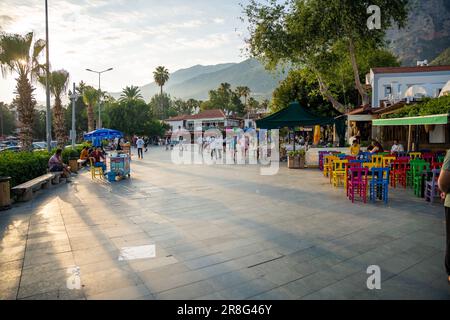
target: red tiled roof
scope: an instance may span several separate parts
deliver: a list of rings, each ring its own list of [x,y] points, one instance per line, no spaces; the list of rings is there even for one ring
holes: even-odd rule
[[[168,119],[164,120],[167,121],[180,121],[185,120],[189,117],[191,116],[188,115],[181,115],[173,117],[172,117]]]
[[[358,108],[352,110],[347,113],[347,115],[351,115],[366,114],[370,114],[372,110],[370,106],[368,105],[364,106],[362,106]]]
[[[188,119],[192,120],[197,119],[202,119],[225,118],[226,116],[222,110],[218,109],[213,109],[211,110],[206,110],[195,115],[192,115],[187,118]]]
[[[400,73],[419,72],[423,72],[444,71],[450,71],[450,65],[446,65],[442,66],[425,66],[403,67],[386,67],[372,68],[373,73]]]

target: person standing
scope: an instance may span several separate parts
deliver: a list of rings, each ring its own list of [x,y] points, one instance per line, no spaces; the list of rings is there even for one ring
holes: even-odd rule
[[[143,149],[145,144],[144,140],[140,137],[136,140],[136,145],[138,152],[138,157],[139,159],[143,159]]]
[[[450,149],[445,158],[439,178],[438,182],[439,188],[442,192],[441,197],[446,200],[444,205],[445,207],[446,227],[446,243],[445,266],[447,274],[447,280],[450,285]]]

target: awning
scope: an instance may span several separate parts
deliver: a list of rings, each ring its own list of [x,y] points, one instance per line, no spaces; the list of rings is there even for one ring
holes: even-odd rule
[[[335,118],[321,117],[316,115],[310,112],[304,108],[300,106],[299,102],[294,102],[289,104],[289,106],[281,110],[262,119],[256,120],[256,124],[258,128],[263,129],[277,129],[281,128],[286,127],[292,128],[300,126],[306,126],[336,124],[334,123],[338,122]]]
[[[449,114],[441,114],[437,115],[422,116],[412,117],[399,118],[383,119],[377,119],[372,121],[372,126],[391,126],[414,125],[434,125],[445,124],[449,123]]]

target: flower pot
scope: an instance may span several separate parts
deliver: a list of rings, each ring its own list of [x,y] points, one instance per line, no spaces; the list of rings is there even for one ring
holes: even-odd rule
[[[299,169],[300,167],[300,157],[298,156],[288,156],[288,168],[293,169]]]

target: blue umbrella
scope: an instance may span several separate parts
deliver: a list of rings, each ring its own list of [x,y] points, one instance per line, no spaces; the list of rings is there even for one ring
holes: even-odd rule
[[[120,138],[123,137],[123,133],[117,130],[103,128],[84,134],[84,139],[87,140],[92,140],[93,138],[108,139]]]

